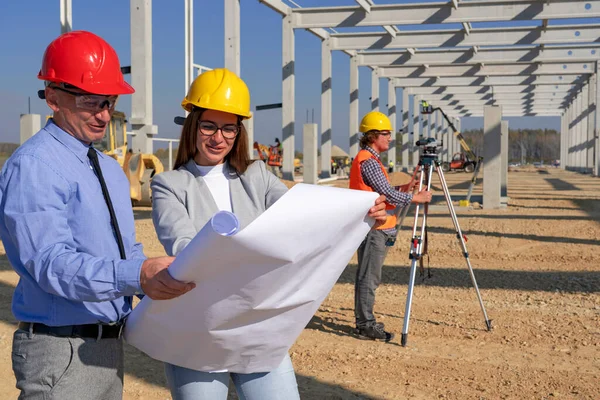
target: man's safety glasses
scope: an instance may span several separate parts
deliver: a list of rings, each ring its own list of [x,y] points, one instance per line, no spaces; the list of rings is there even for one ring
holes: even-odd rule
[[[115,110],[114,109],[118,100],[118,96],[108,96],[74,92],[58,86],[51,86],[51,88],[67,93],[71,95],[75,96],[75,101],[76,107],[90,111],[94,113],[101,112],[106,107],[108,107],[109,111]]]
[[[211,121],[200,121],[198,127],[199,132],[206,136],[211,136],[215,134],[220,129],[224,138],[228,139],[232,139],[236,137],[239,132],[240,128],[237,124],[227,124],[220,127]]]

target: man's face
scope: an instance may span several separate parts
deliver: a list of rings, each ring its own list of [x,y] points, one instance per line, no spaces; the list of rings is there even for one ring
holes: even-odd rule
[[[371,146],[374,150],[380,153],[388,150],[389,149],[389,145],[392,139],[390,131],[379,131],[376,138],[375,139]]]
[[[47,103],[54,112],[54,117],[55,123],[68,133],[85,143],[96,142],[102,139],[115,108],[118,96],[108,96],[91,94],[74,87],[64,88],[53,85],[46,88],[46,95]]]

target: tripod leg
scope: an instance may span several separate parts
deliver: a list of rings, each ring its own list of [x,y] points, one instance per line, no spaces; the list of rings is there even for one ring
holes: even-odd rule
[[[409,258],[411,259],[411,266],[407,294],[403,327],[401,338],[401,345],[406,347],[407,341],[409,324],[414,286],[417,264],[422,254],[424,234],[427,220],[427,213],[428,209],[425,205],[423,215],[423,219],[420,231],[420,236],[417,235],[417,230],[419,211],[419,204],[416,204],[415,211],[415,216],[413,226],[413,233]],[[419,186],[419,192],[423,187],[424,178],[426,180],[426,185],[428,190],[430,190],[431,180],[433,170],[430,165],[421,166],[421,172]]]
[[[476,292],[479,303],[485,319],[486,326],[489,332],[492,328],[492,321],[488,318],[476,280],[470,260],[464,237],[462,233],[450,195],[448,188],[442,169],[436,166],[436,168],[447,204],[456,232],[457,237],[462,248],[463,254],[465,258],[470,275],[471,280]]]

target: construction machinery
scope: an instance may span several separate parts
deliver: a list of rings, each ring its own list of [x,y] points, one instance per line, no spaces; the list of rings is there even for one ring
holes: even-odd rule
[[[483,157],[476,155],[470,148],[464,139],[464,136],[459,132],[456,129],[452,122],[440,107],[433,108],[427,101],[423,100],[421,103],[421,114],[432,114],[436,111],[440,112],[452,130],[454,135],[458,140],[465,153],[456,153],[459,154],[463,154],[464,158],[461,162],[460,158],[455,165],[463,165],[464,172],[473,172],[473,176],[470,183],[466,199],[461,204],[469,205],[472,192],[483,163]],[[448,170],[452,168],[452,164],[455,160],[453,155],[453,161],[447,166]],[[443,166],[441,170],[446,171]]]
[[[123,169],[129,181],[131,202],[135,206],[151,206],[151,191],[150,184],[153,176],[164,171],[164,167],[159,158],[152,154],[138,153],[134,153],[132,149],[128,149],[127,132],[127,121],[126,114],[120,111],[114,111],[102,140],[94,143],[94,148],[115,159]],[[46,120],[53,116],[47,115]]]
[[[154,154],[136,153],[127,148],[127,122],[126,115],[122,112],[118,111],[114,111],[102,141],[94,144],[97,149],[114,158],[121,166],[129,181],[131,202],[135,206],[151,206],[152,200],[150,184],[154,175],[164,172],[164,166],[160,160]]]
[[[476,161],[467,154],[462,152],[454,154],[450,162],[442,162],[441,166],[444,172],[452,171],[461,170],[465,172],[470,173],[474,171],[476,165]]]
[[[275,174],[279,176],[279,169],[283,164],[283,157],[280,153],[278,147],[274,145],[269,146],[261,144],[255,141],[252,147],[258,152],[259,159],[266,163],[267,167]],[[299,158],[294,158],[294,168],[295,172],[299,173],[303,173],[303,164]]]

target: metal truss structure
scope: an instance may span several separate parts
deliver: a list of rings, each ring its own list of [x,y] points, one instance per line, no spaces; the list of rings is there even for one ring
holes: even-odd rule
[[[486,106],[501,106],[503,116],[561,116],[561,166],[598,175],[600,146],[597,132],[600,126],[596,105],[600,100],[600,87],[597,83],[600,40],[600,24],[588,21],[600,17],[600,0],[442,0],[432,3],[423,3],[416,0],[412,3],[376,5],[373,0],[358,0],[348,6],[299,8],[289,6],[281,0],[257,0],[282,15],[283,146],[288,155],[294,153],[294,31],[299,28],[309,30],[322,41],[321,152],[322,156],[321,177],[328,177],[331,148],[331,51],[342,51],[350,56],[349,135],[351,157],[358,152],[358,67],[369,67],[372,72],[371,109],[379,110],[379,79],[386,79],[388,84],[388,113],[396,129],[396,88],[402,88],[402,109],[399,113],[402,130],[405,134],[413,129],[425,129],[422,134],[431,135],[446,129],[440,116],[438,125],[433,115],[422,121],[417,104],[422,99],[443,107],[459,128],[462,116],[483,116]],[[291,179],[293,168],[293,159],[284,160],[284,177]],[[482,23],[502,24],[518,22],[518,26],[486,26]],[[427,30],[402,29],[413,25],[427,25]],[[403,166],[407,167],[408,149],[403,145]],[[395,163],[395,146],[392,146],[387,158]],[[356,27],[373,27],[373,31],[356,31]],[[572,23],[578,19],[584,19],[585,23]],[[345,29],[341,34],[331,29]],[[429,29],[436,24],[440,29]]]

